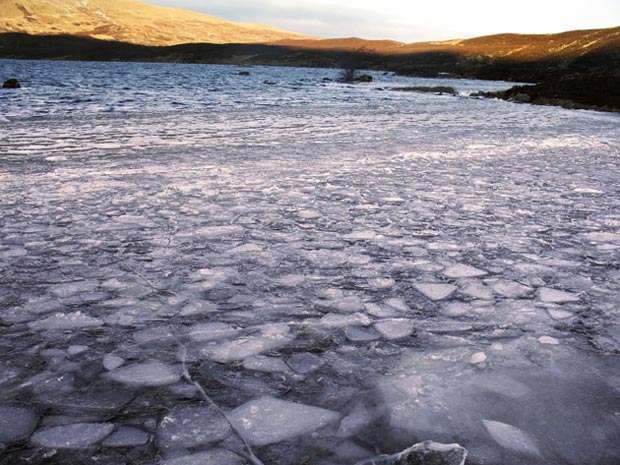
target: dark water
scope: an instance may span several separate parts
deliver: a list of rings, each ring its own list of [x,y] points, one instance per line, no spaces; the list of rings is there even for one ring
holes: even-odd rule
[[[341,465],[400,450],[421,440],[460,443],[470,451],[468,464],[614,465],[620,462],[620,375],[618,371],[620,291],[620,152],[616,146],[620,125],[618,116],[469,98],[469,92],[507,87],[506,83],[399,78],[376,73],[373,84],[350,86],[324,80],[338,75],[334,70],[249,68],[250,76],[237,75],[242,68],[217,66],[0,61],[0,77],[20,77],[24,88],[0,93],[0,464],[244,464],[242,444],[221,415],[183,373],[183,369],[223,411],[266,465]],[[393,92],[390,86],[453,85],[460,96]]]

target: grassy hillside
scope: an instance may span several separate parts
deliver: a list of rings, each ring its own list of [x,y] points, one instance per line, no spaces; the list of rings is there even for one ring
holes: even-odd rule
[[[262,25],[237,23],[191,11],[173,8],[154,6],[134,0],[0,0],[0,32],[14,32],[40,35],[63,34],[155,46],[172,45],[184,43],[262,43],[288,39],[301,39],[305,36]]]

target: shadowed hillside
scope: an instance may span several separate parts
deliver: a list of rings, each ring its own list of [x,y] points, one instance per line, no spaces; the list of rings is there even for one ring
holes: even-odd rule
[[[431,77],[448,74],[457,77],[532,82],[563,78],[576,73],[615,75],[620,71],[620,28],[589,31],[576,31],[560,34],[539,36],[501,35],[460,41],[412,44],[406,45],[390,41],[367,41],[360,39],[336,39],[305,41],[280,41],[269,44],[185,44],[163,47],[145,46],[122,42],[106,41],[70,36],[32,36],[24,34],[0,34],[0,58],[64,59],[115,61],[149,61],[215,63],[250,65],[271,65],[325,67],[339,67],[353,59],[360,68],[390,70],[401,74]]]

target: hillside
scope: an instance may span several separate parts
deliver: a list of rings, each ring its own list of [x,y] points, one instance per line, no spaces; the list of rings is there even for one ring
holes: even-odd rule
[[[305,36],[262,25],[230,22],[219,18],[187,10],[155,6],[134,0],[0,0],[0,33],[15,32],[33,35],[69,35],[155,46],[165,46],[186,43],[264,43],[287,39],[312,39]]]
[[[308,40],[281,40],[277,44],[300,48],[341,50],[356,50],[363,49],[368,52],[389,55],[419,53],[447,53],[465,57],[479,56],[494,60],[535,61],[554,59],[573,59],[600,49],[611,47],[620,47],[620,27],[615,28],[572,31],[554,34],[502,34],[486,36],[470,39],[461,39],[433,42],[421,42],[408,44],[386,40],[380,41],[355,38]]]

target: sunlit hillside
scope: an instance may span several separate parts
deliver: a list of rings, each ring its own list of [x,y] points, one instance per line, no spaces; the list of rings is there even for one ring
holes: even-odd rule
[[[284,39],[299,39],[308,37],[263,25],[231,22],[215,17],[186,10],[155,6],[133,0],[0,0],[0,32],[20,32],[35,35],[64,34],[90,37],[99,39],[128,42],[146,45],[172,45],[184,43],[258,43],[271,42]]]

